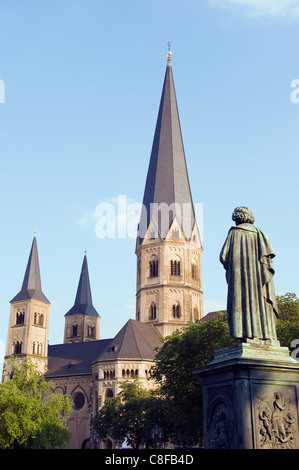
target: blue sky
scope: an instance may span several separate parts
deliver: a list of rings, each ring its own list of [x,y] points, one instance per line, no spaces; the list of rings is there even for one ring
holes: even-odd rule
[[[94,305],[101,315],[101,338],[113,337],[128,319],[135,317],[136,260],[134,237],[99,239],[96,234],[96,208],[99,203],[116,201],[119,195],[125,195],[128,203],[142,202],[143,193],[166,65],[167,41],[171,40],[173,70],[190,181],[194,202],[203,204],[203,283],[205,312],[226,307],[227,290],[224,271],[219,261],[219,253],[232,222],[231,214],[236,205],[246,205],[254,212],[257,226],[268,234],[276,250],[274,283],[278,296],[291,291],[299,295],[298,280],[299,243],[298,196],[299,104],[291,101],[291,82],[299,77],[299,0],[182,0],[120,1],[84,0],[6,1],[0,0],[0,83],[5,85],[5,100],[0,105],[0,173],[1,243],[0,286],[0,342],[2,349],[6,341],[10,301],[20,290],[33,237],[37,233],[43,291],[51,302],[49,340],[51,344],[63,342],[64,315],[73,305],[85,249],[87,253]]]

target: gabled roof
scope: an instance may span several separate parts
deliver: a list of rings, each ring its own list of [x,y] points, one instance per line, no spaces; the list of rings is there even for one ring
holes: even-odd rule
[[[120,360],[122,359],[131,360],[154,360],[158,349],[162,347],[161,337],[153,325],[149,323],[142,323],[135,320],[129,320],[113,339],[108,339],[88,342],[68,343],[48,346],[48,370],[45,376],[49,378],[62,377],[91,374],[91,363]]]
[[[49,378],[63,376],[70,376],[86,374],[91,374],[91,364],[95,357],[96,357],[104,351],[111,342],[112,338],[96,341],[72,343],[68,343],[48,346],[48,370],[45,376]]]
[[[160,233],[163,239],[167,234],[170,226],[176,216],[179,220],[186,238],[190,239],[192,230],[195,222],[195,216],[188,175],[185,156],[178,110],[170,58],[169,57],[167,65],[159,111],[148,171],[139,226],[139,238],[141,244],[153,215],[152,208],[164,203],[169,207],[174,207],[174,211],[170,212],[163,221],[155,220],[158,224]]]
[[[105,351],[96,358],[93,362],[101,362],[118,360],[122,359],[135,360],[154,360],[157,352],[156,349],[162,347],[161,336],[153,325],[149,323],[142,323],[136,320],[130,319],[119,332],[108,346]]]
[[[83,262],[76,296],[74,305],[65,315],[85,314],[98,317],[99,315],[95,309],[92,302],[92,297],[89,276],[87,260],[86,254],[85,254]]]
[[[45,296],[42,291],[38,253],[36,237],[34,236],[30,253],[25,273],[21,290],[11,301],[12,302],[21,301],[31,299],[38,300],[50,304],[49,300]]]

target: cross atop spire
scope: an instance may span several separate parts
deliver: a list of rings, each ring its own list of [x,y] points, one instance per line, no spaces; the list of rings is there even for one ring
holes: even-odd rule
[[[38,252],[37,245],[36,234],[35,232],[30,253],[25,273],[21,290],[10,302],[21,301],[31,299],[38,300],[50,304],[49,300],[45,296],[42,291],[41,282],[39,263]]]
[[[168,44],[168,48],[167,59],[169,63],[171,62],[171,58],[172,54],[171,49],[172,46],[169,40],[167,43]]]

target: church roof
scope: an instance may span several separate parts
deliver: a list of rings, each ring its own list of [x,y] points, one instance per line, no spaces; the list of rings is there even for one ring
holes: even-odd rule
[[[160,335],[153,325],[149,323],[142,323],[135,320],[129,320],[114,338],[87,342],[68,343],[48,346],[48,370],[45,376],[49,378],[62,377],[91,374],[91,364],[97,362],[103,362],[121,360],[154,360],[158,349],[162,346]]]
[[[99,315],[93,305],[92,301],[92,297],[90,283],[88,267],[86,254],[85,254],[83,262],[76,296],[74,305],[65,315],[85,314],[98,317]]]
[[[161,237],[165,238],[176,215],[177,216],[186,238],[190,240],[195,221],[195,216],[188,175],[185,156],[178,110],[171,63],[169,55],[165,76],[151,154],[146,183],[139,227],[139,237],[141,243],[145,235],[152,217],[152,203],[157,205],[165,203],[169,207],[176,204],[174,211],[168,214],[162,228],[160,222],[156,221]]]
[[[96,358],[93,362],[101,362],[118,360],[122,359],[135,360],[154,360],[157,352],[156,349],[162,347],[161,336],[153,325],[149,323],[142,323],[136,320],[130,319],[123,327],[108,346],[105,351]]]
[[[97,355],[101,354],[111,342],[112,338],[95,341],[86,342],[68,343],[48,346],[48,370],[45,376],[51,378],[62,376],[70,376],[86,374],[91,374],[91,363]]]
[[[40,272],[39,261],[36,236],[34,236],[28,261],[22,285],[21,290],[11,301],[12,302],[21,301],[25,300],[32,299],[38,300],[49,304],[49,301],[42,292]]]

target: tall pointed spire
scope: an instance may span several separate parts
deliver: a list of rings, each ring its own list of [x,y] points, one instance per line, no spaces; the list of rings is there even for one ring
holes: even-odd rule
[[[139,232],[140,242],[144,238],[150,222],[155,216],[158,206],[162,204],[173,209],[166,214],[167,220],[162,221],[165,231],[161,225],[161,220],[156,220],[161,237],[165,238],[172,222],[177,216],[185,236],[189,240],[195,221],[195,216],[188,176],[179,116],[174,84],[171,61],[171,53],[168,49],[167,60],[167,64],[159,110],[154,137],[147,177],[143,201],[143,205],[139,227]]]
[[[49,305],[49,301],[42,292],[40,272],[37,244],[36,236],[34,236],[30,253],[25,273],[21,290],[11,301],[12,302],[33,299],[48,303]]]
[[[81,314],[85,314],[98,317],[99,315],[93,306],[89,275],[87,260],[86,251],[84,257],[79,282],[76,295],[74,306],[67,312],[65,316],[70,315]]]
[[[137,266],[136,299],[136,320],[145,323],[152,323],[162,336],[167,336],[180,329],[187,326],[190,321],[198,321],[202,316],[202,289],[201,256],[202,249],[190,188],[172,71],[170,46],[169,42],[166,70],[147,177],[136,244]]]

